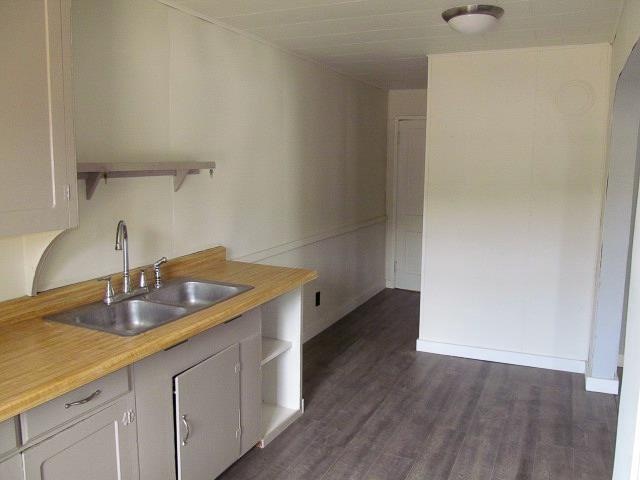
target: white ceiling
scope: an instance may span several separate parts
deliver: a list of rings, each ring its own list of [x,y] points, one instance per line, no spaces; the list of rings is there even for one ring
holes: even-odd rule
[[[465,36],[450,29],[441,17],[441,11],[466,2],[455,0],[171,0],[166,2],[190,10],[212,20],[255,35],[283,48],[314,59],[345,73],[385,88],[423,88],[426,84],[426,54],[549,45],[612,42],[623,0],[496,0],[484,2],[502,6],[506,13],[494,31],[478,36]]]

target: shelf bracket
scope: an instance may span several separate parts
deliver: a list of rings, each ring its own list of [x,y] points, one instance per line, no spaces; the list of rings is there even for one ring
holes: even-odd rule
[[[87,173],[85,182],[86,182],[85,186],[86,194],[86,199],[89,200],[91,199],[96,189],[101,177],[102,176],[100,172],[91,172]]]
[[[178,191],[182,185],[186,177],[189,173],[189,170],[183,169],[177,169],[175,175],[173,179],[174,192]]]

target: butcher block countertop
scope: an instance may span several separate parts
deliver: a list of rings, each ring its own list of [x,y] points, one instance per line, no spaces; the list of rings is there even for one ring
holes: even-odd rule
[[[254,264],[226,260],[226,250],[223,246],[171,260],[163,266],[163,279],[168,280],[174,278],[185,277],[250,285],[254,288],[235,297],[133,337],[124,337],[80,327],[44,320],[43,316],[63,311],[100,300],[104,292],[104,283],[93,280],[44,292],[34,297],[24,297],[0,303],[0,421],[16,415],[205,331],[317,278],[316,271]],[[120,289],[120,274],[114,274],[115,288]]]

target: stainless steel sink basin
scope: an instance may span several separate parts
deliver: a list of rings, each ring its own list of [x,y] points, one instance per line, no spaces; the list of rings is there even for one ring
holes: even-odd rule
[[[93,304],[70,311],[48,317],[47,319],[113,333],[124,336],[129,336],[138,334],[186,315],[189,311],[183,307],[171,305],[167,305],[136,299],[130,299],[108,306],[102,303]]]
[[[176,279],[159,288],[110,305],[101,302],[95,303],[57,314],[45,317],[49,320],[107,332],[123,336],[132,336],[162,325],[231,298],[253,288],[249,286],[191,279]]]
[[[169,283],[159,289],[154,290],[144,296],[145,299],[166,304],[179,305],[192,309],[201,309],[231,298],[252,288],[251,286],[187,279],[174,281]]]

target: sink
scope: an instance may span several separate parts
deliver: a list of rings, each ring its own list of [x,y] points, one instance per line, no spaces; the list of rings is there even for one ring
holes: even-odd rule
[[[159,289],[153,290],[144,297],[145,299],[166,304],[178,305],[186,307],[190,309],[198,309],[205,308],[233,297],[252,288],[251,286],[187,279],[181,279],[169,283]]]
[[[45,317],[44,319],[107,332],[123,336],[133,336],[203,309],[231,298],[253,288],[250,286],[192,279],[176,279],[159,288],[110,305],[99,302],[84,306],[65,312]]]
[[[49,316],[47,319],[108,332],[124,336],[130,336],[138,334],[186,315],[189,311],[183,307],[156,303],[138,299],[130,299],[108,306],[102,303],[93,304],[56,315]]]

